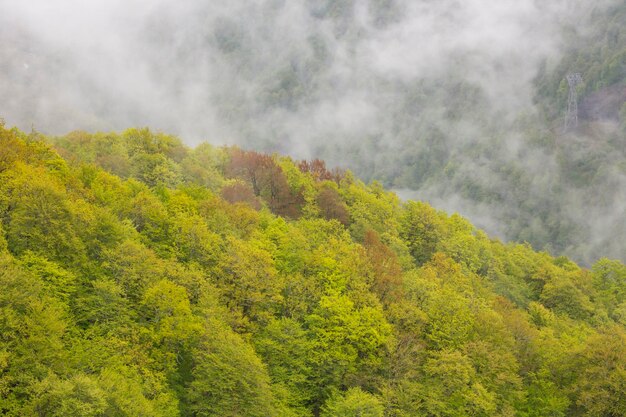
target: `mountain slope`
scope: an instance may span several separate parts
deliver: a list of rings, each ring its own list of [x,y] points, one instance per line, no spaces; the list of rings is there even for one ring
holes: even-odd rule
[[[458,215],[449,216],[421,202],[403,202],[376,183],[365,185],[348,172],[328,171],[322,161],[299,161],[230,148],[185,148],[177,138],[145,129],[130,129],[120,134],[75,132],[65,137],[51,138],[0,128],[0,409],[2,415],[146,416],[295,416],[626,415],[626,267],[617,261],[601,260],[588,271],[566,259],[535,252],[527,245],[505,244],[487,237]]]

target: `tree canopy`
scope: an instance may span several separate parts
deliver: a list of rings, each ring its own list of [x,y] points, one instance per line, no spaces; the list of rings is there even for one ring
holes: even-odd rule
[[[175,137],[143,128],[108,134],[79,132],[54,138],[0,126],[0,414],[8,416],[375,416],[626,416],[626,266],[604,258],[587,270],[564,258],[533,251],[529,245],[493,240],[458,215],[447,215],[423,202],[403,202],[376,183],[366,185],[348,172],[328,171],[322,161],[294,161],[289,158],[209,145],[187,148]]]

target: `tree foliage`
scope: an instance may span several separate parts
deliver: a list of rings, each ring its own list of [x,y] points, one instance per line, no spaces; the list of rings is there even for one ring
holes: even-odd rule
[[[175,137],[136,128],[120,134],[71,133],[50,143],[44,136],[31,137],[2,127],[0,137],[0,414],[10,416],[364,416],[574,416],[625,415],[626,269],[619,261],[600,260],[588,271],[568,260],[533,251],[528,245],[505,244],[487,237],[458,215],[449,216],[422,202],[403,202],[376,183],[365,185],[348,172],[334,174],[320,160],[297,164],[289,159],[235,149],[185,148]]]

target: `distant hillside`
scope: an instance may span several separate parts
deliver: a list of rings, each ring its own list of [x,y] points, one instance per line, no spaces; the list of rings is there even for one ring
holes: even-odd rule
[[[44,0],[6,3],[0,13],[0,117],[23,128],[61,135],[73,129],[105,131],[140,125],[175,133],[196,144],[209,139],[263,152],[286,154],[298,159],[323,159],[330,167],[345,166],[365,181],[375,180],[446,210],[463,214],[479,227],[506,240],[528,242],[536,249],[567,256],[588,267],[604,255],[626,261],[626,178],[626,3],[622,0],[505,1],[405,0],[324,0],[260,1],[251,6],[247,0],[170,2],[156,0],[149,8],[128,6],[120,2],[81,2],[58,0],[51,10]],[[580,73],[584,82],[579,87],[580,126],[564,134],[563,128],[568,96],[567,73]]]
[[[0,414],[7,416],[338,416],[626,416],[626,265],[604,258],[585,270],[566,258],[533,251],[530,246],[491,239],[457,214],[449,215],[421,202],[402,202],[376,182],[366,185],[349,172],[327,169],[322,160],[296,161],[289,158],[203,144],[191,150],[175,137],[145,129],[93,134],[77,131],[62,137],[50,138],[0,126]]]
[[[623,2],[618,2],[604,11],[594,13],[590,20],[588,27],[583,28],[571,27],[566,38],[566,52],[554,70],[542,72],[537,79],[537,95],[552,119],[558,119],[562,114],[567,102],[567,83],[564,76],[570,72],[580,72],[583,77],[583,83],[580,89],[583,119],[588,120],[607,116],[625,126],[626,115],[620,113],[626,101],[623,91],[626,85],[626,6]]]

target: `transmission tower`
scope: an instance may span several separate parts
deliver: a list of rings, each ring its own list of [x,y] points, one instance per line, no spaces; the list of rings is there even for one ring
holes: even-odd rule
[[[567,131],[578,126],[578,109],[577,86],[583,82],[582,77],[580,73],[571,73],[566,76],[569,87],[568,105],[567,114],[565,119],[565,123],[564,130]]]

